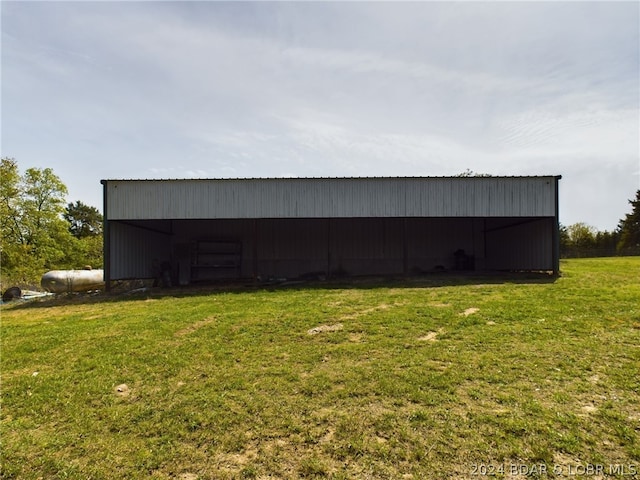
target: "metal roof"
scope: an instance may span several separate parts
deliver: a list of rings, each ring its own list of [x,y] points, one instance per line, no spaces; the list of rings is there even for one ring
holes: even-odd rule
[[[518,177],[468,176],[451,177],[310,177],[223,179],[102,180],[105,193],[104,213],[107,219],[119,220],[162,219],[272,218],[431,217],[551,217],[557,214],[557,182],[561,176],[522,176]]]
[[[242,181],[249,180],[253,181],[284,180],[357,180],[380,179],[392,179],[396,180],[409,179],[474,179],[491,178],[495,179],[514,178],[547,178],[552,177],[557,179],[561,179],[563,175],[495,175],[475,174],[473,175],[435,176],[318,176],[314,177],[304,176],[262,177],[223,177],[213,178],[199,177],[177,178],[145,178],[141,179],[127,178],[120,178],[102,179],[100,183],[115,181],[150,182],[195,181]]]

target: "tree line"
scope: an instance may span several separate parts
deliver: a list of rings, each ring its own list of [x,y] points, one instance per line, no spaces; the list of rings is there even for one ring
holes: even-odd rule
[[[28,168],[24,173],[20,172],[17,162],[11,158],[2,158],[0,166],[0,286],[2,290],[15,285],[27,288],[39,286],[41,275],[50,270],[88,268],[102,268],[102,216],[98,210],[79,201],[66,204],[67,187],[51,168]]]
[[[632,211],[619,221],[617,228],[613,231],[599,231],[593,227],[581,222],[568,226],[560,225],[560,255],[565,258],[578,257],[591,257],[625,255],[640,255],[640,190],[638,190],[634,199],[629,200]]]

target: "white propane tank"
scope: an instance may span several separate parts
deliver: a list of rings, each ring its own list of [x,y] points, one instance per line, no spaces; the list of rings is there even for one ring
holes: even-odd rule
[[[101,268],[96,270],[56,270],[50,271],[44,274],[41,279],[41,287],[46,291],[53,293],[59,293],[82,292],[93,290],[98,290],[104,288],[104,274]]]

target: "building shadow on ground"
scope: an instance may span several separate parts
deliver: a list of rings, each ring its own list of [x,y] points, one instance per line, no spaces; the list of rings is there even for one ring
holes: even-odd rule
[[[376,289],[383,288],[435,288],[461,286],[510,284],[553,284],[560,276],[547,272],[535,272],[471,271],[467,272],[453,271],[426,273],[405,276],[391,275],[350,276],[326,278],[320,275],[294,279],[272,278],[263,280],[245,279],[221,280],[195,283],[185,286],[163,287],[155,286],[149,281],[131,281],[114,283],[110,292],[99,291],[80,293],[69,293],[40,298],[28,301],[18,300],[4,304],[13,309],[46,308],[57,306],[116,302],[168,297],[178,298],[229,293],[241,294],[259,291],[290,290]]]

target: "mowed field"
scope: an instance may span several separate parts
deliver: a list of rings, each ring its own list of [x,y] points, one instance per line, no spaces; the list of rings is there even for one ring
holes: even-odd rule
[[[155,291],[134,296],[103,296],[65,299],[1,307],[1,479],[119,479],[354,478],[358,479],[519,478],[640,478],[640,257],[562,261],[560,279],[534,275],[462,278],[447,273],[403,280],[359,281],[352,285],[323,283],[235,290]]]

